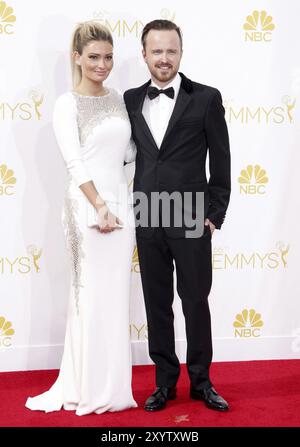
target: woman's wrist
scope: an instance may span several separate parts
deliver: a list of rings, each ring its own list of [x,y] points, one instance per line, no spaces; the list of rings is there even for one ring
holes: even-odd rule
[[[101,210],[102,208],[107,207],[107,205],[105,201],[106,200],[102,200],[104,199],[99,196],[101,195],[97,195],[95,204],[94,206],[97,211]]]
[[[96,211],[101,212],[99,211],[103,211],[108,208],[106,202],[103,201],[102,203],[96,203],[95,206]]]

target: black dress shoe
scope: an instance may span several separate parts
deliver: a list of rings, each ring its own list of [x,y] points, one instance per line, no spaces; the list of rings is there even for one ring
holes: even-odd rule
[[[168,400],[172,400],[176,398],[176,388],[175,386],[170,388],[166,387],[157,387],[156,389],[151,396],[147,399],[143,408],[147,411],[157,411],[163,409],[166,405],[166,401]]]
[[[199,400],[203,400],[204,401],[206,406],[209,408],[221,411],[227,411],[229,408],[229,406],[225,399],[224,399],[218,394],[214,388],[215,387],[210,387],[210,388],[199,390],[190,389],[190,395],[191,399]]]

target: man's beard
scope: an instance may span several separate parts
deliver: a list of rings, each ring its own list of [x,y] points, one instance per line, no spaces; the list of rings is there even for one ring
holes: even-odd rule
[[[171,68],[171,70],[167,72],[163,72],[158,68],[156,66],[154,70],[150,70],[151,75],[160,82],[166,82],[170,81],[176,76],[177,72],[172,69],[174,68]]]

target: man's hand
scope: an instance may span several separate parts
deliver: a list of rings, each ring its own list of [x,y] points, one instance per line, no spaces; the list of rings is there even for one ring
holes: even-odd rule
[[[211,233],[212,235],[215,229],[215,225],[207,218],[206,217],[204,224],[205,226],[209,225]]]

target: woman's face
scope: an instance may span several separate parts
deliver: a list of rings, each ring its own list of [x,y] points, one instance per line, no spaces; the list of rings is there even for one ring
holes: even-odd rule
[[[92,40],[86,45],[84,47],[81,55],[77,52],[75,52],[75,63],[81,66],[82,74],[82,78],[86,78],[91,81],[96,82],[103,82],[108,76],[113,66],[113,47],[109,42],[105,41]]]

